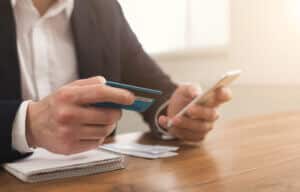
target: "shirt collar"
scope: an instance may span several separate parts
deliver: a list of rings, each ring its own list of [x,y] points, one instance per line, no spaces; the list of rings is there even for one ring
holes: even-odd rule
[[[70,18],[73,12],[74,6],[74,0],[57,0],[57,3],[53,6],[60,8],[65,9],[66,14],[68,18]],[[18,1],[25,1],[23,0],[11,0],[11,4],[14,9]]]

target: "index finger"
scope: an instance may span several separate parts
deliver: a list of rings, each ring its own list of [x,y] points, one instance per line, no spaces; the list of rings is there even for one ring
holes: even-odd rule
[[[83,86],[95,84],[105,84],[106,80],[104,77],[100,76],[94,76],[96,77],[92,77],[87,79],[83,79],[77,80],[69,84],[69,85],[74,86]]]
[[[228,88],[219,88],[221,89],[217,89],[216,94],[216,99],[221,103],[227,102],[227,101],[231,100],[232,96],[232,91]]]
[[[76,87],[74,91],[77,96],[76,97],[76,102],[79,104],[90,104],[102,102],[110,102],[118,104],[129,105],[133,103],[135,99],[135,98],[134,94],[124,89],[122,89],[111,87],[103,84],[97,85],[91,85],[80,87]]]
[[[205,103],[204,102],[204,106],[208,107],[212,107],[213,108],[217,107],[222,104],[229,101],[230,99],[231,101],[232,95],[232,94],[229,88],[220,88],[216,90],[212,95],[209,100]]]

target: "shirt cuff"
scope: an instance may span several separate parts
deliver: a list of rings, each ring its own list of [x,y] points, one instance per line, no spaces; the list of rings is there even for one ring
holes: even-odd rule
[[[162,105],[160,107],[157,111],[155,115],[155,125],[158,131],[161,135],[161,139],[164,140],[172,140],[176,139],[175,137],[171,135],[168,131],[160,126],[158,121],[159,117],[162,113],[168,106],[169,105],[169,101],[166,102]]]
[[[31,101],[26,101],[22,103],[19,108],[14,121],[12,129],[12,148],[21,153],[29,153],[34,151],[29,147],[26,136],[26,119],[28,106]]]

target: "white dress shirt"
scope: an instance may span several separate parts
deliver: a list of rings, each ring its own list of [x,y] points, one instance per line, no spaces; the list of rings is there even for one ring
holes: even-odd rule
[[[70,22],[74,4],[74,0],[59,0],[47,11],[45,15],[41,16],[33,4],[32,0],[11,0],[17,27],[17,42],[20,65],[21,76],[22,98],[25,102],[21,104],[14,121],[12,135],[12,147],[16,150],[22,153],[31,152],[26,139],[26,117],[28,105],[31,99],[37,101],[45,97],[58,88],[78,78],[76,56]]]

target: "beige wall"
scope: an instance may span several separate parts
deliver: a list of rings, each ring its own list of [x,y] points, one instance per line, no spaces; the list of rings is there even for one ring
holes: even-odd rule
[[[300,84],[300,17],[297,18],[297,12],[300,12],[300,0],[231,0],[231,35],[230,58],[230,64],[241,68],[245,71],[241,82],[249,84]]]
[[[173,79],[178,82],[190,82],[199,84],[204,86],[212,83],[222,74],[228,69],[228,55],[227,50],[223,49],[211,49],[207,50],[199,50],[191,52],[179,53],[175,55],[169,54],[171,55],[157,56],[153,57],[167,73],[170,74]]]
[[[300,84],[300,16],[298,18],[293,12],[298,11],[300,15],[300,4],[300,0],[231,0],[230,40],[230,44],[227,51],[214,50],[210,54],[206,50],[198,52],[198,55],[194,53],[192,57],[183,57],[181,56],[173,58],[169,57],[156,57],[156,59],[167,72],[171,73],[173,77],[177,80],[199,82],[212,82],[219,75],[228,69],[241,68],[244,72],[238,84],[263,84],[267,85],[270,84],[274,85],[279,84]]]

